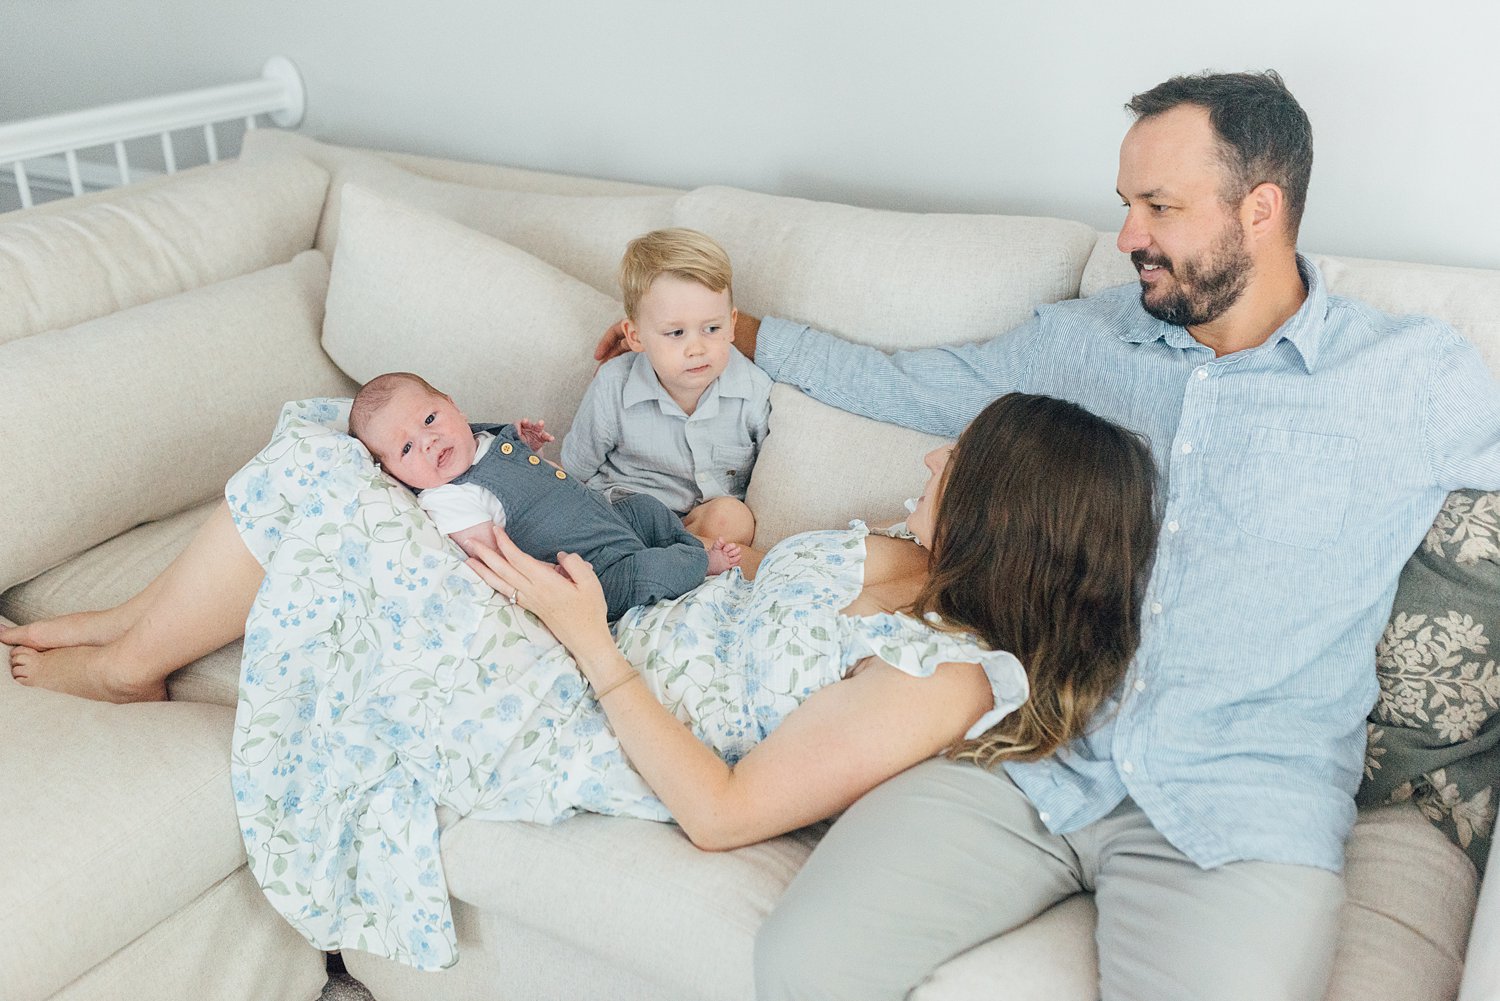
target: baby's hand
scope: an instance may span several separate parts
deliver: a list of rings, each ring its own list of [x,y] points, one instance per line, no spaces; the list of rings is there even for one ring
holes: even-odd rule
[[[708,576],[715,576],[739,565],[742,559],[741,546],[718,537],[708,551]]]
[[[523,443],[534,452],[540,452],[545,445],[555,440],[553,436],[545,431],[545,420],[532,421],[527,419],[521,419],[516,425],[518,435]]]

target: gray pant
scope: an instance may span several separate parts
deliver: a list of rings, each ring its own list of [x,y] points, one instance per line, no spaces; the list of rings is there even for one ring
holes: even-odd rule
[[[759,999],[902,999],[944,960],[1017,927],[1074,893],[1093,890],[1097,904],[1101,994],[1106,1001],[1319,1001],[1327,986],[1343,892],[1342,877],[1324,870],[1287,864],[1243,861],[1204,871],[1169,844],[1129,798],[1102,820],[1064,837],[1048,833],[1028,799],[1007,776],[942,758],[921,764],[865,795],[834,825],[763,926],[756,940],[755,973]]]

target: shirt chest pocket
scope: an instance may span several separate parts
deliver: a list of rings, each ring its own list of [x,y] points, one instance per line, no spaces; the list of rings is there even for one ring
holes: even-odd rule
[[[1342,529],[1351,497],[1358,441],[1347,436],[1265,427],[1252,427],[1243,454],[1237,501],[1237,524],[1248,535],[1299,548],[1320,549],[1332,544]]]
[[[728,445],[715,445],[712,451],[714,466],[723,482],[725,493],[742,499],[747,488],[755,457],[756,450],[754,446]]]

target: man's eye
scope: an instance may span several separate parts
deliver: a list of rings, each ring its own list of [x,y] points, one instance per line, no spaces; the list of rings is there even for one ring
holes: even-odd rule
[[[424,421],[424,425],[429,425],[434,422],[436,416],[435,412],[426,417]]]
[[[412,447],[410,443],[407,443],[402,446],[400,453],[401,456],[404,457],[409,453]]]
[[[1150,205],[1151,210],[1159,214],[1163,213],[1168,210],[1169,206],[1154,203]]]

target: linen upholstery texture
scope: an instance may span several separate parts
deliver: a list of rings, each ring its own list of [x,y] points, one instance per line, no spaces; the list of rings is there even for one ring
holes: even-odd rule
[[[675,195],[613,197],[488,190],[426,178],[374,159],[341,167],[333,176],[330,194],[319,230],[319,246],[332,257],[335,253],[343,185],[352,182],[408,205],[427,210],[504,241],[584,281],[602,293],[617,299],[619,295],[617,275],[621,257],[628,241],[648,231],[669,225]]]
[[[266,1001],[270,999],[309,1001],[318,997],[327,978],[326,954],[312,948],[269,907],[249,871],[243,865],[181,909],[50,997],[49,1001],[162,1001],[165,997],[203,1001]],[[200,963],[183,962],[183,956],[205,957]]]
[[[135,526],[217,496],[227,477],[264,443],[281,403],[290,398],[349,392],[349,383],[321,352],[317,338],[327,280],[327,263],[320,253],[309,250],[290,262],[80,324],[0,345],[0,427],[33,429],[8,441],[7,462],[11,474],[24,477],[28,489],[0,494],[0,591]]]
[[[330,282],[322,344],[340,368],[362,383],[387,371],[413,371],[452,397],[471,420],[483,422],[541,418],[558,441],[564,438],[592,372],[591,351],[601,332],[622,315],[618,302],[548,264],[498,240],[421,209],[410,207],[353,184],[344,188],[340,243]]]
[[[244,864],[244,856],[228,780],[231,711],[219,706],[167,703],[121,707],[24,687],[5,674],[0,679],[0,733],[4,733],[6,768],[0,769],[0,840],[7,848],[0,860],[0,995],[10,1001],[47,997],[181,909]],[[263,901],[246,923],[278,916]]]
[[[70,210],[31,210],[0,215],[0,343],[75,324],[285,262],[310,247],[327,184],[328,172],[301,157],[285,157],[262,163],[225,162],[184,172],[176,183],[126,189]]]
[[[1377,649],[1376,664],[1381,694],[1370,716],[1364,780],[1358,800],[1364,805],[1410,799],[1462,849],[1482,873],[1490,850],[1500,775],[1500,676],[1491,642],[1500,629],[1500,493],[1464,490],[1452,492],[1424,541],[1402,570],[1391,617]]]
[[[183,512],[133,528],[0,595],[0,615],[13,621],[30,622],[80,611],[110,608],[134,596],[166,569],[221,501],[216,498]],[[167,678],[168,697],[175,701],[206,702],[233,708],[237,702],[241,644],[238,640],[176,671]]]

